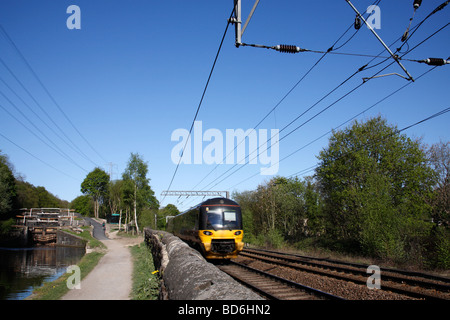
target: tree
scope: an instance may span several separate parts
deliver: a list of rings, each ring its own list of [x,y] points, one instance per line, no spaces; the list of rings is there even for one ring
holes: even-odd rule
[[[154,193],[149,184],[150,179],[147,178],[148,168],[148,164],[144,162],[140,155],[138,154],[131,153],[126,169],[122,176],[124,181],[130,183],[133,189],[131,194],[129,194],[133,204],[134,216],[137,232],[139,232],[137,209],[145,207],[150,208],[158,208],[159,206],[157,199],[154,197]]]
[[[72,201],[70,207],[70,208],[75,210],[75,212],[80,213],[85,216],[89,216],[94,210],[94,205],[92,197],[88,195],[81,195],[83,196],[79,196]]]
[[[430,239],[428,259],[431,266],[439,267],[443,269],[450,269],[450,180],[450,142],[445,142],[441,141],[432,145],[428,152],[428,156],[432,167],[434,168],[436,175],[436,183],[434,187],[434,196],[432,200],[433,211],[432,214],[434,225]]]
[[[122,213],[124,206],[123,196],[124,192],[124,181],[122,180],[115,180],[117,181],[112,181],[109,186],[109,202],[111,213],[115,213],[119,212],[119,230],[121,230],[122,217]]]
[[[433,217],[435,222],[450,226],[450,142],[446,142],[440,141],[441,142],[432,145],[428,152],[428,156],[433,167],[436,173],[435,195],[433,203]]]
[[[166,217],[171,216],[175,216],[179,214],[180,212],[176,206],[172,204],[168,204],[168,205],[158,211],[157,222],[157,229],[160,230],[165,230],[166,226]]]
[[[310,176],[305,179],[278,177],[274,177],[269,181],[258,186],[257,190],[238,193],[234,192],[233,197],[240,205],[242,210],[246,241],[252,241],[260,245],[281,246],[284,241],[294,242],[314,235],[322,231],[321,225],[319,192],[317,190],[317,185]]]
[[[0,217],[4,215],[9,214],[12,209],[13,209],[13,205],[16,194],[15,178],[14,177],[12,167],[5,155],[0,154]]]
[[[318,156],[319,162],[316,174],[324,201],[324,213],[328,223],[326,229],[330,236],[362,249],[368,253],[391,258],[404,258],[407,250],[412,248],[413,244],[421,241],[430,227],[425,221],[429,219],[430,207],[427,203],[431,195],[433,182],[433,171],[427,164],[426,156],[420,143],[400,134],[395,126],[390,126],[382,117],[375,117],[362,124],[356,120],[351,127],[333,133],[330,138],[328,147],[322,150]]]
[[[94,216],[99,219],[99,210],[100,204],[103,200],[103,198],[108,194],[109,175],[103,170],[99,168],[96,168],[88,174],[84,180],[81,185],[81,192],[86,195],[90,195],[94,201]]]

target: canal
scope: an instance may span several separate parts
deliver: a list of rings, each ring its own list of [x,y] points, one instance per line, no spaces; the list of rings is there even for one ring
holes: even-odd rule
[[[23,248],[0,248],[0,300],[21,300],[27,298],[32,292],[36,288],[47,282],[55,280],[66,272],[67,267],[78,263],[85,253],[85,248],[74,247],[40,246],[41,247]]]

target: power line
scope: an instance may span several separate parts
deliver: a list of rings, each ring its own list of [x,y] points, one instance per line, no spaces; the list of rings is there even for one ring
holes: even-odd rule
[[[348,119],[339,125],[328,131],[306,144],[292,152],[280,160],[276,163],[278,164],[285,160],[289,158],[300,151],[314,143],[351,121],[373,108],[407,87],[413,83],[409,82],[387,95],[373,104],[352,117]],[[258,172],[252,175],[229,188],[227,188],[231,190],[238,185],[254,177],[259,174]],[[428,70],[417,77],[416,81],[420,79],[427,74],[436,69],[435,67]],[[310,171],[313,167],[317,167],[317,165],[304,169],[296,173],[289,176],[290,177],[300,174],[302,171],[306,170]]]
[[[83,153],[77,150],[70,144],[59,135],[47,122],[42,119],[40,115],[33,110],[30,105],[26,103],[24,99],[1,77],[0,76],[0,81],[13,93],[15,97],[19,99],[43,124],[56,136],[69,147],[75,152],[81,155],[87,160],[96,165],[94,162]],[[30,121],[16,105],[12,103],[12,101],[8,98],[6,96],[3,92],[0,92],[16,109],[20,113],[44,136],[45,136],[47,140],[60,150],[62,150],[52,141],[39,129]]]
[[[277,141],[279,143],[285,138],[302,127],[309,122],[318,116],[349,95],[355,91],[368,81],[366,80],[349,91],[329,105],[292,130]],[[266,147],[266,149],[258,152],[256,156],[241,166],[221,180],[215,183],[211,188],[213,188],[240,170],[245,166],[252,160],[256,158],[260,153],[265,151],[270,147]],[[418,44],[407,52],[403,54],[403,56],[409,53],[442,30],[450,24],[450,22],[432,34]],[[396,62],[393,62],[388,65],[382,69],[378,71],[375,75],[366,79],[373,79],[377,75]],[[219,178],[227,173],[237,166],[237,163],[235,165],[222,174]],[[362,71],[367,65],[367,64],[356,71],[350,78],[360,71]],[[288,125],[283,128],[280,132],[284,130],[288,126],[294,122],[292,120]],[[254,151],[247,156],[249,158],[251,154],[255,153],[259,149],[255,149]],[[207,187],[215,182],[216,181],[212,181]],[[350,79],[348,78],[344,82],[348,81]],[[314,106],[318,103],[316,103],[312,106]],[[332,90],[333,92],[336,88]],[[310,107],[308,110],[312,109]],[[296,120],[299,118],[297,116]],[[318,101],[324,100],[323,99]]]
[[[78,134],[95,153],[105,162],[107,162],[101,155],[89,142],[78,129],[72,121],[67,115],[44,84],[39,77],[20,50],[12,39],[0,23],[0,29],[3,33],[6,38],[29,70],[34,77],[38,82],[49,97],[64,117]],[[66,138],[68,138],[71,143],[82,153],[78,146],[75,145],[71,139],[67,137],[67,136],[48,114],[48,113],[44,111],[42,107],[40,107],[42,111],[46,114],[55,126],[63,133]],[[15,79],[22,85],[26,92],[30,94],[24,87],[14,74]],[[12,73],[12,71],[7,67],[5,63],[2,64]],[[34,98],[32,99],[37,103]]]
[[[352,39],[356,34],[360,30],[356,30],[354,34],[343,44],[336,49],[334,48],[335,46],[353,26],[353,22],[344,32],[333,44],[327,51],[323,51],[322,54],[323,54],[315,63],[301,78],[282,98],[258,123],[254,128],[256,129],[271,113],[275,111],[275,110],[294,90],[306,77],[322,60],[326,55],[334,50],[340,49]],[[194,189],[210,175],[219,165],[218,163],[206,176],[202,178],[200,182],[196,184],[193,188]],[[325,98],[330,94],[336,90],[342,85],[353,77],[356,73],[350,77],[329,93],[316,103],[318,103]],[[316,105],[314,105],[304,112],[280,131],[281,132],[288,126],[297,120],[307,112]],[[235,147],[229,154],[230,154],[245,140],[245,136]],[[237,165],[235,165],[219,176],[219,178],[234,168]],[[379,0],[375,3],[378,5],[382,0]],[[244,43],[240,43],[240,45],[247,45]],[[226,155],[223,160],[228,156]],[[212,182],[207,185],[208,187]],[[373,58],[369,63],[373,61]],[[254,150],[252,153],[256,152]]]
[[[27,130],[46,145],[57,153],[64,158],[84,171],[87,172],[87,170],[82,167],[77,163],[70,157],[60,148],[38,127],[14,104],[8,97],[7,98],[1,90],[0,93],[20,114],[45,138],[53,145],[51,145],[46,142],[39,136],[32,131],[32,130],[16,117],[2,105],[0,103],[0,108],[2,109],[23,126]]]
[[[39,108],[47,117],[52,123],[66,138],[78,151],[81,155],[82,155],[87,159],[88,159],[87,155],[83,153],[83,152],[73,141],[61,128],[49,114],[41,105],[31,93],[25,86],[23,83],[9,67],[2,58],[0,58],[0,62],[16,81],[27,94]],[[89,159],[89,161],[93,162],[94,163],[93,161]],[[66,140],[64,142],[67,144]],[[10,88],[10,86],[7,87]]]
[[[386,139],[392,136],[393,135],[398,134],[413,127],[430,120],[443,115],[448,112],[450,112],[450,107],[441,110],[428,117],[418,121],[401,129],[398,129],[386,136],[376,140],[377,141],[371,141],[363,145],[357,150],[348,150],[346,153],[345,151],[339,156],[334,160],[336,160],[343,157],[356,152],[360,150],[362,149],[360,148],[368,147],[372,144],[376,142],[381,142]],[[298,176],[298,174],[303,174],[310,171],[315,169],[315,168],[319,167],[319,164],[318,164],[302,170],[292,175],[288,176],[288,178],[290,178],[294,176]]]
[[[0,136],[1,136],[15,146],[34,158],[41,162],[45,165],[58,172],[67,176],[75,180],[79,180],[77,179],[63,171],[60,170],[48,163],[31,153],[24,148],[17,144],[13,141],[1,133],[0,132]]]
[[[235,10],[234,7],[231,13],[230,17],[227,21],[227,24],[224,32],[218,49],[206,83],[200,100],[193,119],[189,132],[188,137],[180,155],[178,163],[172,176],[171,180],[167,189],[169,192],[173,182],[176,175],[187,145],[190,140],[191,133],[193,128],[199,112],[208,87],[217,61],[229,26],[231,17],[233,16]],[[162,203],[165,199],[166,195],[165,195],[161,202]]]
[[[333,51],[343,47],[345,45],[354,37],[359,30],[356,30],[352,36],[343,44],[338,47],[339,48],[334,48],[337,44],[353,26],[353,22],[338,38],[331,46],[327,51],[322,52],[322,55],[308,70],[284,95],[272,108],[269,112],[267,112],[257,124],[252,128],[257,129],[263,121],[280,106],[285,99],[293,92],[318,65],[326,56],[329,53],[333,53]],[[217,164],[213,169],[196,184],[193,188],[194,189],[208,177],[214,170],[218,168],[219,164]],[[234,152],[241,143],[245,141],[245,136],[243,140],[239,141],[235,147],[231,152],[224,156],[223,161],[225,160],[228,155]],[[382,1],[378,0],[377,3],[378,4]],[[245,43],[241,43],[241,45],[246,45]]]

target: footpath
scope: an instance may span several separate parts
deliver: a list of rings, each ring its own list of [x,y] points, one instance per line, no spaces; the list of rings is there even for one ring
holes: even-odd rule
[[[72,289],[60,299],[65,300],[129,300],[132,287],[132,277],[133,265],[132,256],[129,247],[143,242],[143,237],[133,238],[117,237],[117,232],[109,233],[109,237],[105,240],[99,239],[104,243],[107,248],[107,253],[102,257],[97,265],[81,282],[81,289]],[[96,222],[91,223],[95,226]]]

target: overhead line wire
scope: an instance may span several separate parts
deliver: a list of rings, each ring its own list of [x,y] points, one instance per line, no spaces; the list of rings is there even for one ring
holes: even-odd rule
[[[169,192],[175,177],[179,168],[180,163],[185,151],[187,144],[190,140],[191,134],[196,120],[204,99],[207,90],[217,61],[225,38],[230,24],[230,20],[235,12],[234,6],[230,16],[227,20],[227,24],[224,32],[212,66],[208,77],[200,100],[195,113],[189,132],[188,137],[184,146],[181,153],[178,163],[172,176],[171,180],[167,189]],[[162,199],[161,203],[166,199],[166,194]]]
[[[105,162],[107,162],[102,156],[89,142],[79,130],[72,121],[67,115],[62,108],[49,91],[40,78],[31,66],[25,57],[12,39],[0,23],[0,29],[17,53],[31,73],[35,78],[52,101],[64,117],[78,134],[95,153]],[[73,142],[51,118],[45,110],[44,112],[49,118],[52,122],[64,135],[80,152],[84,154],[79,147],[74,144]],[[6,68],[11,72],[8,67]],[[41,110],[44,109],[40,106]],[[17,79],[18,78],[14,76]]]
[[[87,159],[88,159],[87,155],[76,145],[53,119],[31,93],[25,86],[23,83],[9,67],[2,58],[0,58],[0,62],[5,68],[8,71],[21,87],[33,101],[39,108],[50,120],[53,124],[72,144],[78,151],[81,155],[82,155]],[[94,163],[91,159],[90,161]]]
[[[297,87],[321,61],[325,58],[328,53],[332,53],[333,50],[337,50],[341,48],[351,40],[356,34],[360,30],[356,30],[352,36],[342,45],[335,49],[334,47],[345,35],[353,26],[353,22],[332,45],[327,51],[323,52],[322,56],[316,61],[300,79],[296,82],[292,88],[290,88],[287,92],[274,106],[254,127],[253,129],[258,128],[262,122],[282,104],[282,103]],[[216,166],[208,173],[192,188],[193,190],[204,181],[207,177],[211,175],[213,171],[217,169],[220,164],[216,164]],[[245,141],[245,136],[241,141],[237,143],[233,150],[226,155],[224,157],[222,161],[225,161],[226,157],[230,154],[234,152],[241,143]],[[226,172],[219,176],[219,178],[228,172],[230,169],[226,171]],[[378,0],[378,3],[382,1]]]
[[[82,167],[71,158],[60,148],[34,123],[30,120],[28,116],[23,113],[15,104],[13,101],[11,101],[0,89],[0,95],[4,97],[16,110],[18,112],[32,125],[46,140],[54,146],[50,145],[46,142],[40,137],[36,134],[27,126],[10,112],[0,103],[0,107],[18,122],[26,129],[45,144],[52,149],[61,156],[81,169],[87,172],[87,170]]]
[[[357,150],[351,150],[345,151],[339,156],[335,159],[338,159],[342,157],[359,151],[362,150],[361,148],[367,147],[376,142],[381,142],[386,139],[392,136],[393,135],[398,134],[413,127],[422,123],[443,115],[448,112],[450,112],[450,107],[441,110],[435,113],[428,117],[418,121],[401,129],[398,129],[384,137],[374,140],[376,141],[371,141],[363,145]],[[320,166],[317,163],[316,165],[309,167],[287,177],[290,178],[294,176],[298,176],[298,174],[303,173],[303,174],[312,170]]]
[[[290,157],[324,137],[329,134],[351,121],[368,111],[379,104],[383,102],[405,88],[412,84],[412,82],[409,82],[387,95],[370,106],[357,114],[348,119],[339,125],[330,130],[311,141],[299,148],[295,150],[280,160],[275,164],[278,164]],[[415,79],[418,80],[424,76],[437,68],[438,67],[433,67],[420,75]],[[259,174],[258,171],[257,173],[232,186],[231,189],[244,182],[254,177]],[[289,176],[289,178],[305,170],[305,169],[302,170]]]
[[[47,128],[51,130],[54,135],[56,136],[76,153],[78,153],[84,157],[87,160],[96,165],[94,162],[83,153],[81,153],[78,151],[70,144],[59,135],[47,122],[42,119],[40,115],[34,111],[28,103],[26,103],[24,99],[0,76],[0,81],[24,104]],[[40,129],[18,108],[16,104],[15,104],[0,90],[0,94],[4,96],[5,99],[9,101],[9,102],[18,112],[22,114],[22,116],[28,120],[33,127],[37,130],[51,143],[62,152],[64,153],[48,136],[43,133],[41,129]],[[69,157],[68,155],[65,156]]]
[[[320,111],[297,127],[292,130],[287,134],[279,139],[278,143],[285,138],[297,130],[334,105],[355,91],[363,85],[369,81],[364,81],[332,103]],[[404,56],[412,51],[435,35],[449,25],[450,23],[448,23],[442,27],[431,35],[409,50],[402,55]],[[256,158],[254,156],[250,161],[245,163],[234,171],[218,182],[211,187],[214,187],[219,184],[244,167],[252,160]],[[372,78],[380,73],[390,66],[396,62],[394,61],[380,70],[371,77]],[[245,158],[249,158],[254,152],[258,151],[256,157],[262,152],[266,151],[269,147],[267,146],[265,150],[259,152],[257,148]],[[235,165],[222,174],[219,178],[230,171],[238,165],[236,163]],[[367,66],[367,64],[360,68],[357,72],[350,76],[350,78]],[[286,125],[280,132],[288,127]],[[349,80],[349,78],[346,79],[348,80],[344,80],[345,82]],[[216,181],[212,181],[208,186],[212,183]],[[292,121],[288,126],[293,123]],[[373,61],[374,59],[370,60]],[[311,108],[307,109],[310,110]],[[298,119],[299,117],[295,118]]]
[[[77,179],[63,171],[60,170],[48,163],[28,151],[24,148],[17,144],[13,141],[4,135],[0,132],[0,136],[1,136],[15,146],[31,156],[44,164],[49,167],[75,180],[77,180]]]
[[[333,51],[341,48],[351,40],[356,34],[360,30],[356,30],[352,36],[343,44],[337,48],[333,48],[345,35],[353,26],[353,22],[344,32],[332,45],[327,51],[322,52],[322,55],[294,85],[294,86],[287,91],[287,92],[274,106],[253,128],[255,129],[259,127],[262,122],[281,105],[281,104],[297,87],[309,74],[325,57],[329,53],[333,53]],[[201,183],[216,169],[217,169],[220,164],[216,164],[216,166],[191,189],[194,189]],[[242,142],[245,141],[245,136],[241,141],[237,143],[237,144],[232,151],[225,155],[222,161],[224,161],[229,154],[233,153]],[[382,1],[378,0],[377,4]]]

